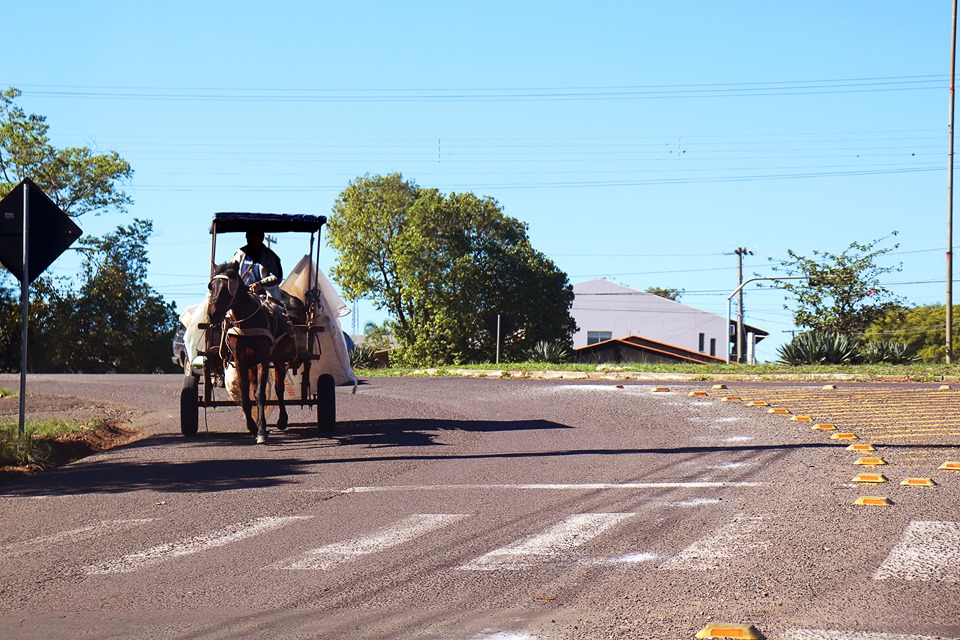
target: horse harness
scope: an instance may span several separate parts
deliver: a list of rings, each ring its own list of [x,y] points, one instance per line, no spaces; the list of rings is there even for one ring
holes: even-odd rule
[[[295,333],[293,327],[282,306],[266,297],[255,299],[256,307],[252,313],[245,318],[237,319],[233,307],[241,290],[237,281],[224,274],[217,274],[214,279],[227,280],[228,293],[232,295],[222,326],[223,330],[221,336],[221,353],[226,342],[228,347],[226,336],[257,336],[270,338],[272,342],[269,355],[272,356],[278,343],[286,337],[295,338]],[[244,327],[243,325],[256,317],[261,312],[265,314],[267,327]],[[281,317],[287,322],[286,330],[281,330],[278,325]],[[294,350],[298,349],[294,338]],[[281,311],[279,317],[274,311]]]

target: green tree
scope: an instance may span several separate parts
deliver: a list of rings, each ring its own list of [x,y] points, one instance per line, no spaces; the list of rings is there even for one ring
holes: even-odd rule
[[[148,259],[146,255],[146,242],[152,231],[152,222],[135,219],[132,225],[118,227],[115,232],[99,237],[81,237],[79,250],[84,253],[83,276],[78,288],[67,279],[42,276],[31,284],[28,365],[32,372],[152,372],[171,370],[170,343],[179,321],[174,305],[166,303],[146,282]],[[4,330],[0,343],[0,368],[10,371],[20,370],[20,301],[10,288],[0,288],[0,324]]]
[[[76,249],[84,253],[83,278],[79,283],[43,275],[30,285],[28,368],[34,371],[155,371],[171,367],[169,345],[177,322],[172,303],[168,305],[146,284],[146,242],[153,229],[150,221],[134,220],[133,224],[101,237],[83,237]],[[68,215],[75,218],[108,210],[124,212],[132,200],[121,188],[133,175],[132,167],[115,152],[95,154],[85,147],[57,149],[49,141],[49,128],[43,115],[28,114],[15,103],[21,92],[12,87],[0,94],[0,195],[4,195],[24,177],[29,177]],[[8,275],[0,276],[0,369],[20,370],[21,299]]]
[[[797,302],[793,312],[796,325],[821,332],[836,333],[859,339],[874,320],[901,304],[902,300],[881,284],[881,276],[901,270],[901,265],[883,266],[877,264],[878,259],[896,249],[900,244],[878,248],[885,237],[865,244],[854,242],[840,253],[813,250],[812,257],[804,257],[788,249],[788,260],[774,261],[773,271],[789,276],[807,276],[807,281],[777,281],[774,286],[790,293]],[[784,309],[791,310],[791,305],[784,305]]]
[[[649,287],[644,291],[674,301],[679,301],[680,296],[685,292],[683,289],[659,287]]]
[[[864,339],[870,341],[901,342],[906,344],[910,353],[914,353],[925,363],[944,362],[946,350],[945,305],[925,305],[910,307],[894,307],[878,318],[865,330]],[[954,318],[960,318],[960,306],[954,306]],[[958,327],[954,327],[954,335],[957,335]],[[958,346],[955,338],[954,353]]]
[[[148,261],[146,250],[148,239],[152,232],[152,222],[135,218],[131,226],[118,226],[115,232],[99,237],[82,238],[80,250],[85,254],[83,270],[84,278],[76,297],[77,341],[73,357],[69,359],[76,369],[87,371],[154,372],[167,368],[170,363],[170,344],[178,322],[174,304],[165,302],[146,282]]]
[[[367,322],[364,327],[364,337],[363,344],[368,346],[375,351],[391,348],[393,346],[392,341],[392,331],[389,322],[384,322],[381,326],[373,322]]]
[[[340,255],[331,273],[348,297],[368,297],[389,314],[396,339],[404,347],[399,356],[409,363],[436,364],[492,359],[496,340],[484,326],[483,314],[498,314],[516,319],[516,326],[500,347],[504,358],[518,355],[529,345],[541,340],[570,342],[575,325],[568,312],[574,296],[565,274],[530,244],[525,224],[504,214],[496,200],[467,193],[442,194],[434,189],[424,189],[396,174],[355,179],[338,197],[328,224],[328,239]]]
[[[56,148],[50,143],[45,116],[25,113],[15,102],[22,93],[14,87],[0,93],[0,196],[7,194],[23,178],[28,177],[36,183],[64,213],[75,218],[91,212],[98,213],[109,208],[123,213],[132,201],[120,186],[131,179],[133,172],[129,164],[116,153],[94,154],[87,147]]]

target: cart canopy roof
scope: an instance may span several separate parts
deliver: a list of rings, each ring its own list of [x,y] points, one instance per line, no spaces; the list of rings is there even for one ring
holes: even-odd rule
[[[317,232],[326,221],[326,217],[306,214],[253,213],[241,212],[219,212],[214,214],[210,232],[215,234],[234,232],[243,232],[254,230],[266,233],[301,232]]]

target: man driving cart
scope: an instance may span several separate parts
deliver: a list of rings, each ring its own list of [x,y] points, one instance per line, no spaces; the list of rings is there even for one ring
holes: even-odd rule
[[[265,233],[261,230],[247,230],[246,235],[247,244],[240,248],[233,257],[233,261],[238,262],[241,277],[245,283],[255,291],[262,291],[278,301],[282,298],[279,285],[283,277],[282,265],[279,256],[264,244]],[[272,275],[276,280],[271,279],[271,284],[264,286],[260,283]]]

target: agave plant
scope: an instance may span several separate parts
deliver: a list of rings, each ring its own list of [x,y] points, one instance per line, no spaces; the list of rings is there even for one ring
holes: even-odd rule
[[[350,351],[350,364],[353,369],[366,369],[373,368],[377,366],[376,360],[374,356],[376,350],[372,346],[365,344],[358,344]]]
[[[792,365],[841,364],[854,364],[858,362],[860,357],[858,343],[844,335],[826,332],[811,331],[797,335],[791,342],[778,348],[779,362]]]
[[[526,358],[532,362],[542,362],[546,363],[559,364],[569,357],[569,351],[566,346],[559,342],[539,341],[532,346],[526,353]]]
[[[912,353],[906,343],[898,341],[871,341],[861,348],[861,354],[864,361],[872,364],[876,363],[907,364],[914,362],[918,359],[916,355]]]

